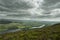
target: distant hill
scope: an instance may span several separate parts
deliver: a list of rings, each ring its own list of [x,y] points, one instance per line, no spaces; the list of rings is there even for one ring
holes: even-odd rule
[[[60,40],[60,23],[47,27],[41,28],[42,29],[38,29],[26,30],[28,31],[24,30],[12,33],[8,33],[1,35],[0,36],[0,40]]]
[[[12,21],[4,19],[0,19],[0,24],[7,24],[12,23]]]

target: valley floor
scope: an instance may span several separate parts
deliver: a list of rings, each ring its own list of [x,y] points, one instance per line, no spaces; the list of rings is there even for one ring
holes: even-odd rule
[[[40,29],[37,29],[25,30],[15,32],[11,33],[13,32],[9,33],[8,33],[1,35],[0,36],[0,40],[60,40],[60,24],[57,24],[49,27],[45,27]]]

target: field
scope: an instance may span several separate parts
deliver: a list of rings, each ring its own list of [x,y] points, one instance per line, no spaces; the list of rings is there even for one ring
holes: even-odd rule
[[[27,30],[23,30],[15,32],[14,32],[3,34],[0,35],[0,40],[60,40],[60,24],[55,24],[55,25],[47,27],[37,29]]]

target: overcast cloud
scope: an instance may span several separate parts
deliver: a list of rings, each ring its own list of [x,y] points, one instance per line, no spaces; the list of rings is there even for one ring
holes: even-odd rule
[[[22,19],[23,20],[28,19],[26,20],[31,20],[35,19],[33,20],[37,19],[38,21],[38,19],[41,20],[46,20],[44,19],[48,20],[49,19],[53,20],[57,19],[57,21],[60,21],[59,18],[60,20],[60,0],[0,0],[0,19],[12,19],[17,20],[15,19],[21,20]]]

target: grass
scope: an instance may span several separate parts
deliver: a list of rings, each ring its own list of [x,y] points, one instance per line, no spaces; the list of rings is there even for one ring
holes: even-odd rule
[[[1,34],[0,36],[0,40],[60,40],[60,24],[55,24],[55,25],[47,27],[46,27],[39,29],[26,30],[19,31],[11,33]]]

